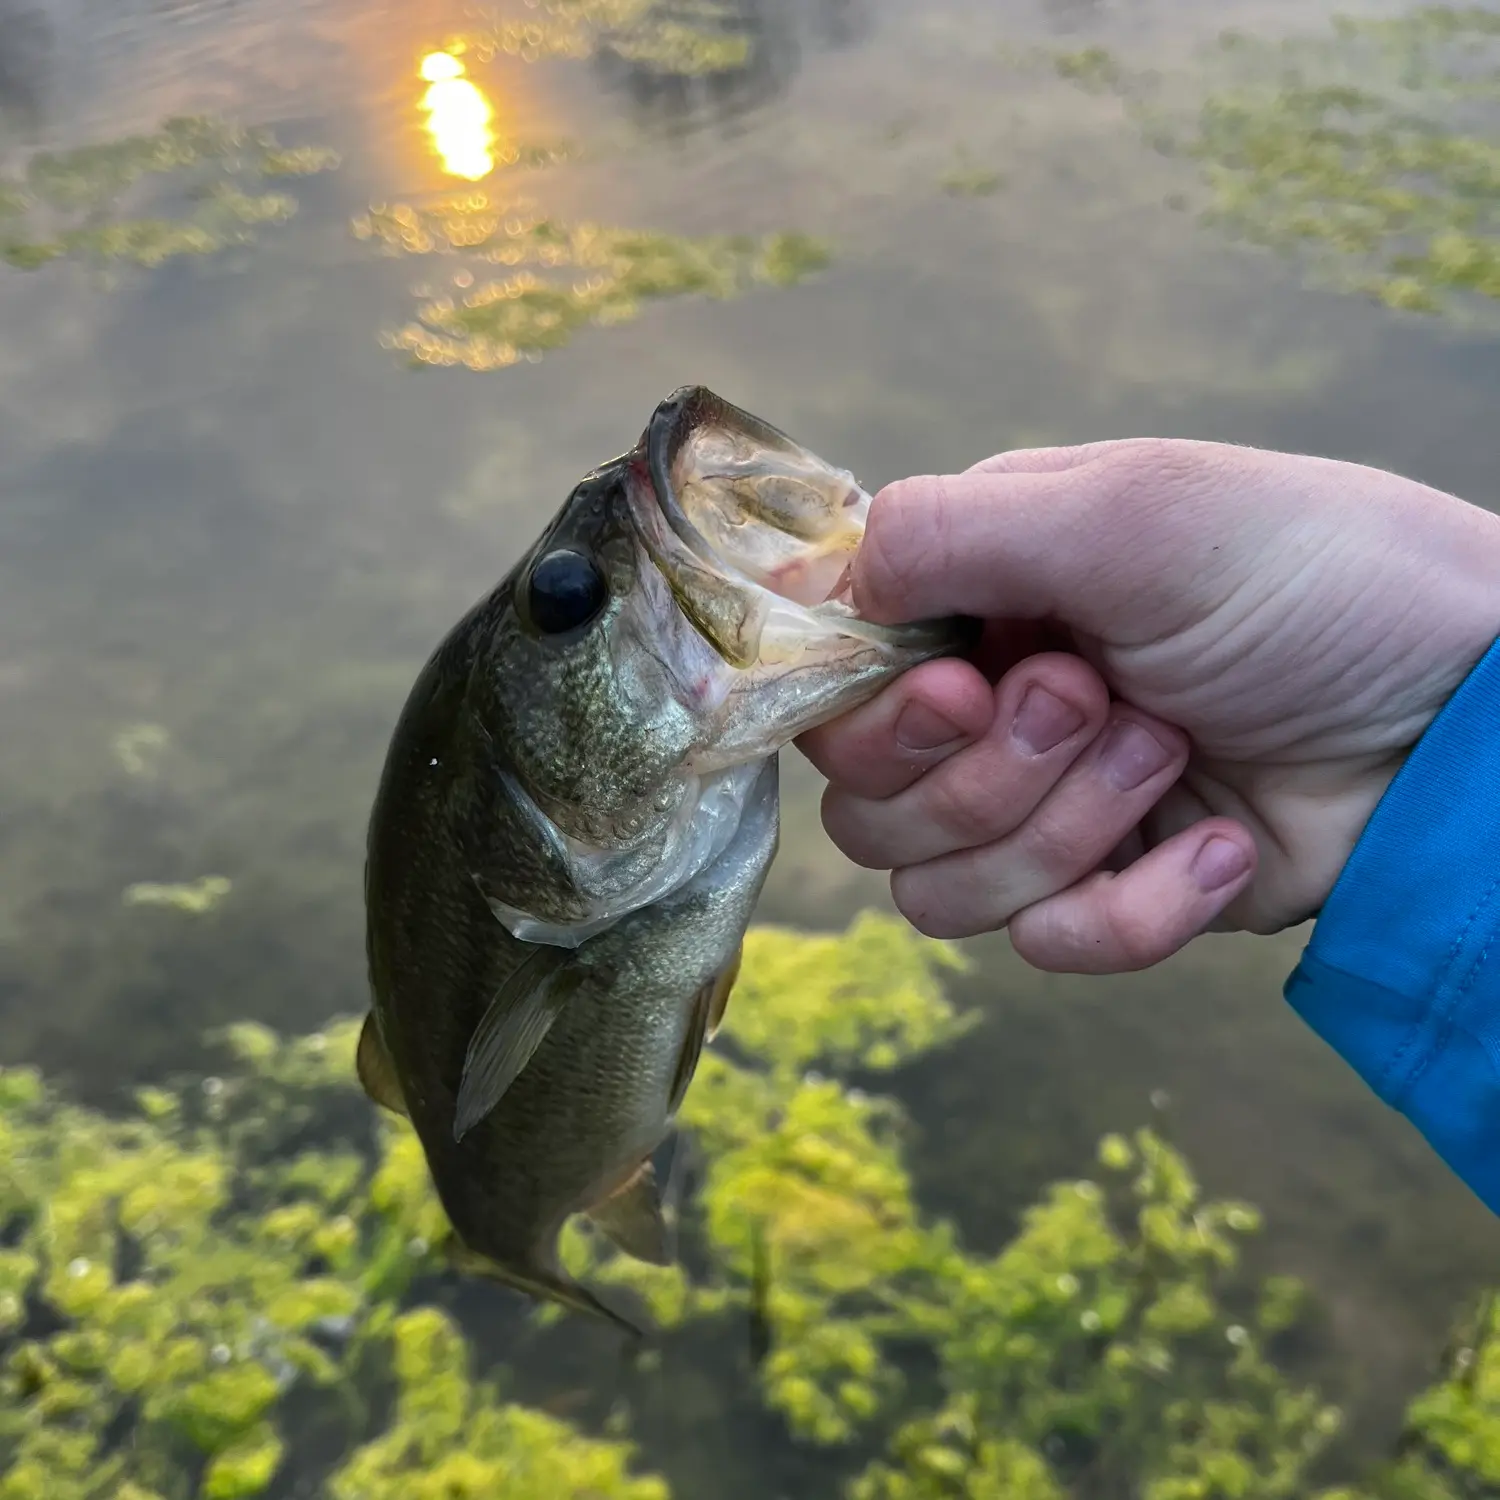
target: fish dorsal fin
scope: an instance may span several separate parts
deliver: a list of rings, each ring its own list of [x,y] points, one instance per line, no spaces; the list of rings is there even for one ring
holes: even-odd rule
[[[361,1031],[356,1052],[356,1069],[362,1088],[373,1102],[401,1116],[409,1115],[391,1058],[378,1029],[373,1011],[366,1016]]]
[[[566,981],[565,968],[571,952],[552,946],[538,945],[511,973],[494,994],[470,1041],[457,1099],[453,1132],[456,1142],[494,1109],[510,1086],[526,1067],[575,987]]]
[[[658,1265],[671,1265],[673,1259],[669,1235],[653,1165],[649,1157],[620,1188],[588,1211],[587,1215],[621,1250],[639,1260]]]
[[[712,1041],[722,1024],[730,996],[739,975],[743,954],[743,944],[741,944],[728,967],[722,971],[713,984],[712,996],[707,1019],[706,1040]]]

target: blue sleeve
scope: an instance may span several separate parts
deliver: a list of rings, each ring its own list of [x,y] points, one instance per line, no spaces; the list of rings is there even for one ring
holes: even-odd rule
[[[1500,1214],[1500,645],[1496,642],[1433,721],[1381,799],[1317,920],[1309,943],[1285,987],[1286,998],[1309,1025],[1348,1062],[1387,1104],[1406,1115],[1449,1166],[1495,1212]]]

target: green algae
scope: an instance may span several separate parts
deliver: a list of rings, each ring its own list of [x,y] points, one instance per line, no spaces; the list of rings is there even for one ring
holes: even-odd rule
[[[464,262],[446,293],[420,297],[414,319],[380,337],[416,366],[460,366],[480,371],[504,368],[565,346],[582,329],[632,321],[650,301],[694,295],[728,300],[757,287],[792,287],[829,263],[828,246],[803,233],[691,236],[588,222],[566,223],[537,210],[510,187],[513,174],[555,167],[585,153],[578,143],[504,141],[496,144],[497,185],[489,191],[457,193],[427,205],[377,204],[350,224],[354,238],[391,254],[457,256]],[[156,268],[185,256],[205,257],[254,241],[261,227],[285,224],[299,209],[289,192],[260,190],[268,180],[324,173],[338,164],[336,153],[317,147],[285,148],[266,130],[204,118],[168,119],[158,132],[30,158],[20,179],[0,181],[0,261],[31,271],[62,260]],[[733,63],[729,53],[694,53],[683,27],[718,25],[730,14],[705,1],[666,24],[632,0],[551,5],[546,23],[452,41],[451,50],[485,55],[499,48],[539,55],[573,55],[585,34],[584,56],[607,44],[623,57],[669,70],[706,71]],[[502,276],[475,276],[492,265],[506,269]]]
[[[121,898],[126,906],[155,906],[173,909],[193,915],[201,915],[211,911],[227,897],[232,889],[232,883],[228,877],[210,874],[192,882],[167,883],[151,882],[135,882],[125,889]]]
[[[1394,310],[1440,315],[1454,324],[1496,327],[1494,303],[1500,302],[1500,20],[1489,8],[1428,5],[1391,18],[1337,16],[1325,34],[1297,35],[1274,41],[1226,31],[1202,59],[1197,105],[1184,109],[1175,91],[1184,81],[1136,69],[1101,46],[1049,55],[1056,74],[1091,93],[1116,95],[1153,148],[1193,163],[1200,176],[1202,222],[1239,240],[1300,259],[1315,283],[1370,298]]]
[[[583,327],[615,325],[636,318],[646,302],[689,295],[728,300],[756,286],[790,287],[827,263],[829,253],[819,241],[797,234],[692,237],[590,223],[568,224],[506,197],[488,192],[467,192],[429,207],[379,204],[353,224],[356,238],[376,243],[392,254],[462,257],[465,267],[454,274],[451,292],[421,300],[414,320],[382,336],[382,343],[419,365],[460,366],[479,372],[505,368],[565,346]],[[470,265],[505,267],[504,276],[477,278]]]
[[[1413,1401],[1396,1457],[1342,1489],[1323,1488],[1317,1473],[1340,1415],[1278,1366],[1279,1341],[1303,1319],[1305,1292],[1284,1276],[1247,1284],[1240,1247],[1261,1222],[1250,1205],[1204,1197],[1183,1155],[1152,1130],[1100,1142],[1097,1178],[1055,1183],[997,1253],[977,1252],[918,1208],[903,1157],[904,1116],[891,1098],[861,1092],[846,1075],[878,1076],[957,1042],[977,1020],[954,1011],[941,981],[965,966],[955,951],[869,913],[840,935],[754,928],[722,1043],[707,1054],[683,1117],[709,1168],[693,1217],[709,1256],[693,1273],[629,1263],[577,1222],[568,1228],[568,1262],[615,1295],[642,1299],[665,1327],[737,1327],[752,1302],[755,1241],[768,1248],[770,1352],[755,1377],[761,1398],[802,1442],[849,1455],[839,1489],[850,1500],[1034,1500],[1131,1494],[1163,1500],[1314,1496],[1322,1500],[1430,1500],[1481,1493],[1500,1478],[1500,1318],[1492,1297],[1459,1326],[1441,1378]],[[0,1069],[0,1498],[7,1500],[218,1500],[295,1491],[340,1500],[443,1500],[504,1494],[514,1500],[669,1500],[669,1485],[628,1438],[623,1407],[599,1432],[517,1397],[515,1370],[485,1364],[448,1308],[431,1300],[448,1232],[410,1127],[367,1106],[352,1080],[357,1023],[350,1019],[297,1039],[245,1022],[217,1038],[233,1063],[223,1076],[140,1090],[135,1114],[121,1119],[71,1105],[28,1068]],[[936,1373],[918,1383],[896,1351],[918,1348]],[[539,1307],[530,1320],[564,1338],[579,1326]],[[651,1361],[657,1378],[673,1377],[670,1347]]]
[[[532,15],[522,19],[495,14],[484,16],[478,26],[454,38],[447,49],[471,51],[483,61],[502,53],[529,61],[560,57],[581,59],[608,54],[654,73],[686,78],[733,72],[746,67],[753,57],[753,42],[746,24],[745,7],[726,0],[681,0],[668,6],[659,0],[526,0]]]
[[[284,147],[271,132],[204,117],[169,118],[157,132],[68,150],[34,154],[18,179],[0,180],[0,259],[18,269],[33,270],[64,258],[154,268],[183,256],[209,256],[231,246],[252,242],[261,227],[283,224],[297,212],[297,200],[285,191],[265,190],[267,181],[304,177],[328,171],[339,163],[335,153],[316,147]],[[178,194],[173,212],[144,213],[152,191]]]
[[[665,230],[559,220],[523,198],[512,186],[516,171],[542,169],[589,152],[575,142],[555,147],[500,142],[495,173],[483,191],[457,193],[431,204],[376,204],[352,224],[355,236],[392,254],[457,257],[464,263],[441,293],[420,296],[414,319],[381,334],[381,343],[416,367],[456,366],[482,373],[534,361],[568,344],[582,329],[632,322],[649,302],[688,296],[730,299],[758,287],[791,287],[829,264],[829,246],[803,233],[687,236]],[[446,52],[485,63],[502,54],[533,62],[549,59],[614,59],[648,75],[686,79],[741,73],[754,62],[756,43],[750,10],[729,0],[529,0],[527,17],[492,14],[447,41]],[[501,277],[485,274],[489,266],[505,267]]]

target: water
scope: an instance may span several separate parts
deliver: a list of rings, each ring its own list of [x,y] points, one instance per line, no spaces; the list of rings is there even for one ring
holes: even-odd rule
[[[877,485],[902,473],[957,469],[1005,447],[1151,433],[1309,450],[1384,465],[1494,506],[1493,420],[1500,361],[1495,339],[1310,286],[1295,263],[1248,251],[1172,207],[1189,169],[1149,151],[1112,100],[1006,66],[1002,47],[1107,45],[1177,68],[1220,25],[1280,32],[1332,12],[1321,0],[1194,7],[1185,0],[932,0],[769,0],[757,9],[756,73],[718,91],[580,60],[472,62],[501,134],[586,146],[580,159],[526,175],[525,190],[557,216],[684,235],[806,233],[831,242],[832,266],[790,288],[763,286],[727,301],[673,296],[512,368],[414,370],[381,341],[457,268],[440,257],[381,256],[349,228],[374,203],[427,203],[452,188],[426,129],[419,63],[469,22],[457,5],[336,0],[0,0],[0,95],[7,159],[157,130],[168,115],[214,113],[341,153],[338,169],[285,184],[299,211],[248,246],[99,280],[72,263],[0,272],[0,1011],[5,1061],[36,1060],[78,1097],[100,1102],[198,1057],[206,1027],[247,1015],[296,1032],[365,1008],[360,881],[364,821],[391,723],[429,646],[505,569],[585,468],[630,444],[656,400],[681,382],[704,382]],[[1495,1226],[1424,1146],[1285,1011],[1278,989],[1307,933],[1205,940],[1152,974],[1102,981],[1030,974],[998,940],[972,945],[981,968],[958,988],[989,1020],[962,1050],[920,1064],[901,1085],[922,1129],[914,1161],[924,1202],[957,1218],[973,1243],[998,1245],[1042,1183],[1086,1168],[1096,1135],[1156,1117],[1153,1090],[1210,1187],[1261,1203],[1271,1220],[1260,1261],[1308,1277],[1330,1307],[1339,1387],[1373,1438],[1427,1371],[1457,1297],[1492,1273]],[[761,909],[768,919],[829,924],[887,898],[881,879],[846,867],[815,827],[816,780],[788,756],[784,847]],[[206,914],[121,899],[136,882],[194,883],[209,875],[231,884]]]

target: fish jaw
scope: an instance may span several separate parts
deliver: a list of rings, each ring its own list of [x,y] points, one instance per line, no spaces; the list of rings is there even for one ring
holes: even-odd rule
[[[700,387],[687,387],[662,402],[624,468],[625,497],[646,558],[663,581],[675,610],[653,599],[652,616],[659,623],[652,651],[678,686],[683,703],[707,722],[687,769],[701,775],[775,753],[799,734],[866,701],[893,677],[927,659],[959,653],[975,639],[975,623],[950,619],[889,626],[862,620],[848,598],[852,569],[872,500],[849,472],[828,464],[784,434]]]

